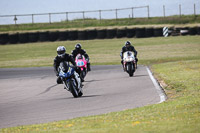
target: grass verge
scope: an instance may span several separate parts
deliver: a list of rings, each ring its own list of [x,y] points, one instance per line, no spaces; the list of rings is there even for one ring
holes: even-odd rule
[[[34,43],[11,45],[0,45],[0,68],[11,67],[33,67],[48,66],[52,66],[54,57],[56,56],[56,49],[59,45],[63,45],[67,48],[67,53],[71,53],[72,49],[74,49],[74,45],[77,43],[81,43],[84,49],[86,50],[90,57],[92,65],[105,65],[120,64],[120,55],[121,49],[124,44],[126,40],[130,40],[134,45],[138,52],[138,56],[140,64],[150,65],[150,64],[166,62],[184,60],[196,59],[200,58],[200,49],[199,44],[200,40],[199,36],[180,36],[178,37],[173,37],[165,38],[161,37],[155,38],[149,38],[137,39],[133,38],[127,39],[128,38],[116,39],[95,40],[79,41],[72,41],[54,42]]]
[[[71,21],[67,21],[52,23],[51,24],[47,23],[26,24],[10,25],[0,25],[0,32],[15,32],[35,30],[52,30],[65,29],[76,28],[80,29],[94,27],[99,27],[118,26],[130,26],[141,25],[139,26],[150,25],[167,24],[174,25],[187,24],[191,24],[200,23],[200,15],[195,15],[197,16],[191,15],[183,15],[182,17],[178,16],[160,17],[142,18],[138,18],[130,19],[132,18],[120,19],[104,19],[100,21],[95,19],[85,19],[84,21],[81,19],[79,19]]]
[[[187,36],[183,37],[158,38],[138,39],[130,39],[134,44],[139,53],[140,63],[150,65],[155,75],[163,84],[169,98],[166,102],[159,104],[147,106],[139,108],[116,112],[95,116],[84,117],[68,120],[35,125],[21,126],[9,128],[4,128],[0,130],[2,132],[77,132],[182,132],[199,132],[200,122],[200,66],[200,43],[199,36]],[[37,56],[32,57],[31,54],[36,54],[39,58],[44,61],[43,58],[52,60],[52,57],[55,56],[55,48],[59,45],[68,43],[67,47],[69,52],[74,46],[75,42],[58,42],[61,44],[53,43],[45,44],[10,45],[0,47],[0,53],[5,53],[0,56],[0,62],[6,62],[2,57],[3,56],[7,57],[7,61],[16,59],[26,66],[23,60],[31,60]],[[118,64],[119,53],[123,43],[127,39],[115,39],[111,40],[97,40],[81,42],[90,55],[91,59],[94,64]],[[10,56],[15,50],[19,53],[14,56]],[[43,66],[45,63],[39,63],[38,66]],[[7,67],[11,67],[8,62]],[[102,57],[107,61],[103,61]],[[106,63],[109,59],[110,63]],[[30,52],[35,49],[33,53]]]

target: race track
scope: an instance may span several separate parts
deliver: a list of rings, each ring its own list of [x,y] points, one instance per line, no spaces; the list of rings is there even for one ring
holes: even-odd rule
[[[0,128],[11,127],[21,125],[25,125],[51,122],[53,121],[64,120],[84,116],[95,115],[134,108],[156,103],[160,103],[160,96],[149,75],[145,66],[139,66],[134,76],[135,77],[129,77],[127,73],[123,72],[121,66],[114,66],[93,66],[92,71],[88,73],[85,80],[83,90],[84,95],[80,98],[73,98],[70,92],[63,89],[63,85],[57,85],[55,75],[52,67],[40,68],[22,68],[4,69],[0,69]]]

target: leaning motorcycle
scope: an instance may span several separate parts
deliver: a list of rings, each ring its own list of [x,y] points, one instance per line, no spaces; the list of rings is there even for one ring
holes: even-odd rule
[[[84,56],[85,55],[78,54],[75,59],[76,64],[77,66],[80,70],[80,76],[82,80],[84,79],[87,73],[87,61]]]
[[[59,68],[59,75],[61,78],[66,89],[72,93],[73,97],[78,98],[76,97],[81,97],[83,94],[81,81],[79,75],[72,66],[70,66],[68,62],[61,62]]]
[[[132,77],[135,71],[136,67],[136,60],[134,56],[134,53],[131,51],[127,51],[123,53],[123,64],[124,70],[128,73],[130,77]]]

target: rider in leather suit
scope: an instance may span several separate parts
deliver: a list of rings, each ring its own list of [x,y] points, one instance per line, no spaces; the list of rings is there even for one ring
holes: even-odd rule
[[[85,50],[83,50],[81,44],[79,43],[75,45],[75,49],[72,51],[72,55],[74,59],[75,59],[78,54],[84,55],[87,61],[87,70],[90,71],[91,71],[89,59],[89,57]]]
[[[134,47],[135,46],[132,46],[130,41],[126,41],[125,44],[126,45],[122,47],[122,50],[120,54],[121,58],[121,63],[123,66],[123,53],[127,51],[133,51],[134,53],[134,54],[136,61],[136,65],[138,61],[137,54],[137,52]]]

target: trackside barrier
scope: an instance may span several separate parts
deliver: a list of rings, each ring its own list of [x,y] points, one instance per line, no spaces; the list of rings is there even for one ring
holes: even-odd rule
[[[158,37],[163,36],[163,28],[154,28],[154,37]]]
[[[105,39],[107,34],[107,33],[106,29],[99,29],[101,30],[97,30],[97,39]]]
[[[126,37],[126,32],[127,32],[125,28],[123,29],[117,29],[117,33],[116,37],[119,38]]]
[[[145,29],[145,33],[146,37],[153,37],[154,35],[154,28],[152,27],[147,28]]]
[[[39,38],[39,33],[37,32],[32,32],[34,33],[30,33],[28,34],[29,38],[29,42],[38,42]]]
[[[7,44],[9,41],[9,34],[5,33],[7,34],[0,34],[0,44]]]
[[[20,33],[18,34],[19,36],[19,43],[26,43],[30,42],[29,39],[29,33]]]
[[[83,40],[100,39],[121,38],[126,37],[131,38],[136,37],[134,38],[153,37],[169,36],[186,35],[200,35],[200,27],[195,26],[197,27],[158,27],[152,28],[154,27],[138,28],[118,28],[120,29],[115,28],[111,29],[112,28],[106,29],[94,29],[76,30],[56,31],[43,31],[24,33],[0,33],[0,43],[1,45],[10,44],[24,43],[37,42],[58,41],[75,40]]]
[[[163,35],[164,37],[168,37],[169,33],[168,35],[168,27],[164,27],[163,30]]]
[[[50,32],[49,33],[49,40],[52,41],[57,41],[59,38],[59,31],[52,31]]]
[[[127,28],[126,31],[126,37],[131,38],[135,36],[135,28]]]
[[[77,40],[78,38],[78,31],[76,30],[71,30],[73,31],[69,31],[69,40]]]
[[[69,32],[67,31],[60,31],[59,34],[59,40],[62,41],[68,40],[69,36]]]
[[[78,40],[87,40],[88,36],[87,38],[87,31],[85,30],[81,30],[83,31],[78,31]]]
[[[94,39],[98,38],[97,37],[97,30],[95,29],[89,29],[88,31],[87,29],[88,38],[89,40]]]
[[[110,39],[116,37],[117,31],[117,29],[107,29],[107,35],[106,35],[108,39]]]
[[[200,27],[197,27],[197,32],[199,36],[200,34]]]
[[[43,31],[45,32],[39,32],[39,41],[42,42],[49,41],[49,32],[47,31]]]
[[[135,37],[137,38],[141,38],[146,37],[145,30],[145,28],[136,28],[136,33]]]
[[[19,37],[18,33],[13,33],[9,35],[9,43],[11,44],[15,44],[19,42]]]

